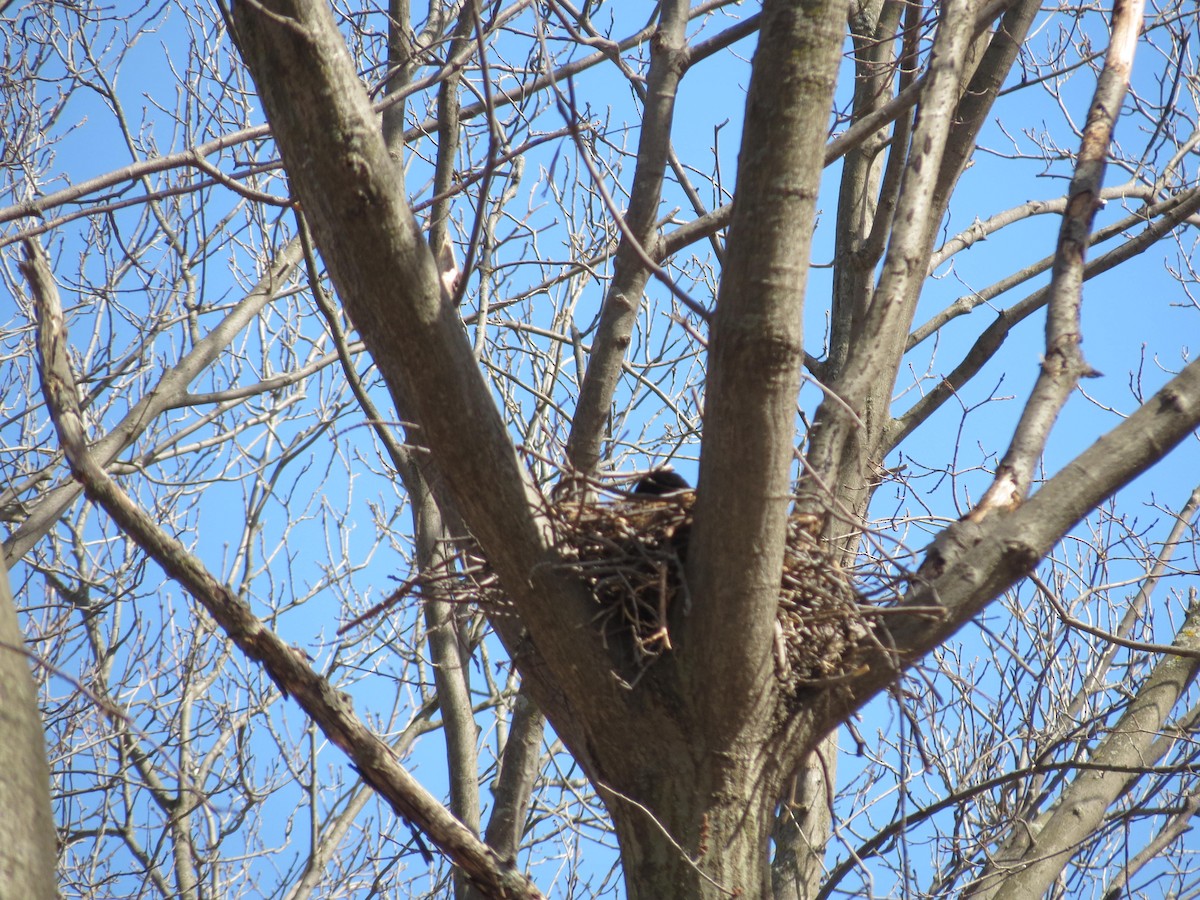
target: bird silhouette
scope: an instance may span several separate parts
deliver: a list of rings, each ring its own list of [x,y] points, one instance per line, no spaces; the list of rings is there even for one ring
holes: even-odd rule
[[[648,498],[659,497],[676,494],[691,489],[691,484],[671,468],[661,468],[652,471],[640,478],[633,489],[633,496],[640,498]]]

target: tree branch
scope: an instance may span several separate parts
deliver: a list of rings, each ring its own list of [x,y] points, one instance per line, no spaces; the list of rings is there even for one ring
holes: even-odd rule
[[[1100,194],[1110,141],[1127,88],[1142,18],[1143,0],[1116,0],[1113,11],[1112,37],[1086,122],[1057,245],[1050,290],[1046,328],[1046,346],[1041,372],[1019,421],[1009,448],[997,469],[996,478],[969,515],[980,520],[995,509],[1008,509],[1022,502],[1029,490],[1033,473],[1057,416],[1080,378],[1093,374],[1081,354],[1082,329],[1079,315],[1085,269],[1085,251],[1095,215],[1101,204]]]
[[[39,713],[37,691],[23,651],[25,644],[9,582],[7,568],[0,563],[0,698],[0,725],[3,729],[4,766],[0,773],[0,866],[6,889],[28,900],[52,900],[57,897],[55,872],[56,856],[55,824],[51,808],[50,779],[42,720]]]
[[[67,354],[65,326],[61,305],[45,253],[37,243],[29,239],[21,268],[30,285],[38,310],[38,340],[43,392],[72,472],[91,500],[101,506],[139,546],[206,609],[240,650],[262,666],[284,695],[293,697],[329,739],[349,756],[359,774],[387,800],[394,810],[429,836],[474,882],[499,897],[539,899],[541,895],[528,880],[476,838],[409,774],[385,743],[354,715],[349,696],[339,691],[311,668],[303,652],[284,643],[174,538],[166,533],[126,495],[91,455],[80,411],[76,385]]]
[[[515,860],[523,837],[530,800],[540,767],[542,738],[545,724],[545,719],[523,684],[514,698],[509,733],[501,756],[500,769],[494,792],[494,803],[485,836],[487,843],[503,859]]]
[[[885,451],[890,451],[925,421],[951,396],[974,377],[1005,341],[1012,328],[1046,304],[1051,293],[1049,286],[1038,290],[1004,310],[980,335],[958,365],[938,384],[891,423],[884,441]],[[1086,263],[1082,277],[1085,282],[1143,252],[1167,235],[1200,209],[1200,189],[1191,189],[1152,206],[1143,213],[1129,217],[1095,234],[1098,239],[1122,232],[1149,216],[1158,216],[1140,232],[1117,247]],[[964,305],[954,304],[916,331],[910,341],[910,348],[915,337],[924,337],[955,316],[974,308],[976,299],[983,302],[1027,280],[1051,264],[1051,258],[1046,258],[985,289]]]
[[[654,245],[657,215],[669,149],[676,94],[685,69],[686,33],[689,5],[688,0],[666,0],[660,6],[660,22],[651,44],[651,59],[645,91],[645,103],[629,208],[623,217],[629,232],[623,231],[614,262],[613,276],[604,300],[588,366],[582,384],[566,447],[568,461],[580,473],[591,474],[599,461],[605,427],[611,413],[612,400],[641,304],[641,296],[650,273],[643,261],[643,249]]]
[[[1164,457],[1200,425],[1200,361],[1194,361],[1128,417],[1067,464],[1016,510],[982,521],[965,519],[949,527],[928,547],[914,584],[901,607],[942,608],[942,616],[931,616],[927,611],[888,619],[891,626],[885,643],[893,649],[851,688],[855,708],[896,677],[901,670],[950,637],[1004,591],[1028,574],[1061,538],[1091,510]]]
[[[954,188],[975,150],[977,137],[1019,53],[1034,18],[1041,7],[1040,0],[1015,0],[1003,16],[991,39],[978,68],[972,76],[959,101],[935,188],[934,205],[939,220],[944,213]]]
[[[201,340],[173,367],[165,372],[158,381],[105,436],[94,444],[92,451],[101,467],[107,467],[144,432],[158,415],[181,404],[187,396],[188,385],[217,358],[233,339],[273,299],[302,257],[300,239],[295,239],[287,244],[276,256],[274,263],[253,288],[215,328]],[[41,539],[80,494],[79,484],[66,483],[50,491],[39,500],[35,509],[4,543],[4,554],[8,564],[24,556],[35,543]]]
[[[876,446],[889,420],[886,410],[923,280],[937,214],[931,199],[959,95],[964,61],[973,36],[978,0],[958,0],[942,7],[908,159],[904,184],[894,216],[895,222],[878,283],[855,329],[843,369],[830,387],[845,403],[823,402],[817,412],[806,458],[808,474],[802,481],[799,508],[805,512],[825,514],[832,502],[820,485],[837,485],[836,490],[852,498],[851,509],[865,504],[865,487],[869,482],[868,461],[877,454]]]
[[[1170,654],[1160,659],[1124,712],[1091,755],[1089,770],[1080,773],[1062,792],[1051,810],[1024,828],[1019,854],[995,859],[978,879],[984,889],[970,894],[979,900],[1013,900],[1044,895],[1070,860],[1073,852],[1087,836],[1094,834],[1113,802],[1139,777],[1126,771],[1130,768],[1153,764],[1159,757],[1151,752],[1177,699],[1187,690],[1200,670],[1200,658],[1194,652],[1200,649],[1200,606],[1194,602],[1176,636],[1176,648],[1193,651],[1193,655]],[[1160,754],[1170,744],[1160,746]]]
[[[687,660],[701,719],[716,734],[737,734],[756,713],[765,685],[774,683],[771,652],[789,500],[796,401],[803,362],[802,313],[817,189],[823,165],[823,133],[811,123],[824,120],[832,97],[847,5],[843,0],[810,0],[800,3],[768,2],[764,8],[747,101],[734,212],[711,334],[699,481],[688,574],[694,604],[679,653]]]
[[[591,623],[595,611],[591,596],[577,581],[560,574],[547,523],[538,512],[542,500],[517,455],[462,326],[459,312],[443,293],[433,256],[407,203],[400,172],[384,146],[377,119],[327,5],[317,0],[271,0],[261,3],[240,2],[233,7],[240,47],[253,75],[294,188],[339,295],[390,391],[415,423],[410,441],[427,449],[445,481],[444,487],[520,614],[495,617],[494,624],[562,738],[582,753],[581,744],[628,727],[624,693],[616,678],[596,678],[614,666],[614,658]],[[590,733],[574,732],[566,696],[591,707]],[[536,659],[520,649],[530,638],[537,651]]]

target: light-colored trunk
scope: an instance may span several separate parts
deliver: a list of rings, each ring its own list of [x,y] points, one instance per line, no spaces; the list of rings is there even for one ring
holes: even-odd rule
[[[43,730],[38,710],[35,686],[30,672],[6,569],[0,565],[0,759],[4,760],[0,768],[0,885],[4,896],[32,900],[53,900],[56,896],[56,838],[50,803],[49,774]]]

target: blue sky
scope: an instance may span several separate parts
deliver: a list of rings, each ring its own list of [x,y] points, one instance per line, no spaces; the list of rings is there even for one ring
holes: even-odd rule
[[[385,476],[347,459],[372,456],[373,437],[352,415],[311,446],[267,499],[259,545],[286,575],[255,578],[255,602],[260,612],[306,598],[275,621],[281,635],[312,653],[319,668],[329,665],[337,625],[346,618],[348,603],[368,605],[387,595],[408,572],[407,547],[374,543],[381,518],[401,532],[408,526],[400,493]],[[1164,244],[1134,263],[1089,283],[1085,289],[1085,355],[1105,376],[1085,383],[1087,393],[1118,412],[1103,411],[1078,393],[1069,403],[1047,450],[1046,467],[1051,473],[1133,407],[1127,374],[1140,366],[1145,346],[1169,369],[1186,353],[1196,310],[1171,305],[1175,287],[1163,269]],[[945,465],[948,443],[962,439],[957,465],[966,472],[925,497],[942,523],[958,515],[954,502],[980,496],[1037,373],[1043,316],[1035,315],[1015,330],[1004,350],[961,394],[962,406],[973,407],[994,392],[1007,399],[983,405],[966,416],[951,402],[920,429],[901,450],[909,466]],[[719,127],[719,160],[726,188],[733,186],[751,39],[736,46],[741,63],[724,56],[699,63],[684,81],[675,120],[674,137],[682,158],[706,173],[714,166],[714,130]],[[1016,225],[944,266],[927,285],[917,322],[952,300],[1052,251],[1058,218],[1045,215]],[[182,37],[180,14],[172,7],[155,33],[137,39],[118,85],[136,132],[148,128],[163,153],[184,149],[157,103],[173,109],[175,100],[166,60]],[[947,234],[1026,199],[1060,197],[1066,188],[1063,165],[1047,174],[1038,163],[1006,160],[981,152],[954,200]],[[78,127],[60,146],[53,171],[68,173],[72,184],[130,162],[106,112],[84,95],[64,113]],[[226,518],[243,507],[242,485],[215,483],[207,488],[188,537],[212,568],[231,580],[239,526],[231,527]],[[1196,442],[1188,441],[1155,470],[1129,488],[1130,503],[1181,502],[1196,468]],[[579,77],[580,95],[618,106],[609,122],[612,140],[636,146],[636,131],[620,132],[637,119],[627,82],[610,66]],[[1003,98],[995,115],[1056,131],[1061,112],[1036,88]],[[930,373],[948,372],[993,314],[982,310],[943,329]],[[816,267],[810,277],[806,323],[808,349],[819,354],[830,288],[830,269]],[[360,710],[388,716],[397,685],[382,676],[355,678],[347,684]],[[437,794],[446,790],[440,737],[436,734],[419,741],[408,765]],[[823,183],[814,263],[830,260],[838,167],[834,165]],[[331,547],[361,567],[346,594],[308,589],[321,583]],[[642,397],[623,423],[632,437],[648,422],[661,454],[672,447],[652,398]],[[236,296],[241,288],[213,259],[205,272],[204,299],[214,305]],[[895,735],[898,721],[891,701],[883,698],[863,713],[862,732]],[[242,346],[246,379],[259,376],[257,359],[286,364],[261,346],[270,336],[251,329]],[[560,178],[577,177],[573,161],[549,147],[530,152],[529,182],[538,163]],[[655,336],[665,333],[670,306],[663,287],[651,283],[646,321]],[[54,237],[65,272],[84,250],[85,232],[64,227]],[[1093,82],[1081,71],[1064,91],[1076,122],[1081,123]],[[269,513],[284,509],[310,517],[308,527],[281,546],[280,527]],[[593,318],[601,286],[588,285],[575,311],[575,324],[583,329]],[[293,705],[276,705],[279,724],[298,737],[304,723]],[[271,440],[287,442],[315,422],[302,416],[284,422]],[[876,505],[889,513],[911,499],[885,486]],[[593,845],[585,845],[596,879],[604,877],[610,859]],[[1169,377],[1150,360],[1145,367],[1145,392],[1151,392]],[[697,443],[683,444],[674,463],[691,475]],[[269,440],[259,433],[241,449],[248,467]],[[1008,138],[993,124],[980,139],[984,146],[1008,148]],[[995,301],[999,308],[1049,280],[1045,275]],[[352,492],[348,510],[329,507],[325,496],[339,497],[349,484]],[[340,752],[325,748],[320,763],[345,771]],[[562,897],[571,891],[548,875],[538,884]],[[664,212],[679,205],[690,218],[688,203],[674,192],[663,201]],[[981,635],[973,631],[963,637],[964,652],[975,653]],[[917,371],[924,371],[931,344],[912,354]],[[1098,219],[1100,225],[1120,215],[1120,203],[1111,203]],[[903,535],[916,550],[925,542],[922,528]],[[419,185],[425,177],[420,163],[412,164],[408,184]],[[13,316],[8,298],[0,298],[0,322]],[[811,412],[817,392],[808,387],[800,401]],[[856,759],[847,755],[842,778],[853,779]],[[622,466],[646,465],[646,457],[629,456]],[[1117,138],[1137,144],[1125,122]],[[194,390],[220,388],[222,375]],[[209,214],[214,222],[224,210],[217,199]],[[160,592],[179,600],[179,591],[168,584]],[[93,522],[91,535],[109,533]],[[1111,170],[1109,184],[1125,177]],[[1163,519],[1147,508],[1146,520]],[[911,403],[911,391],[897,408]]]

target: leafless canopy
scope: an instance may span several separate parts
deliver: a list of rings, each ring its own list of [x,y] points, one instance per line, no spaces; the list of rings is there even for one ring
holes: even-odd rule
[[[1043,6],[1031,0],[660,0],[232,1],[192,5],[9,0],[0,16],[0,520],[24,644],[3,637],[0,652],[32,664],[47,745],[63,897],[483,897],[1200,896],[1200,845],[1188,834],[1200,805],[1198,446],[1200,366],[1188,356],[1200,317],[1194,254],[1200,214],[1200,13],[1184,0]],[[666,499],[638,499],[636,478],[671,464],[697,487]],[[27,810],[4,808],[0,836],[21,832]]]

